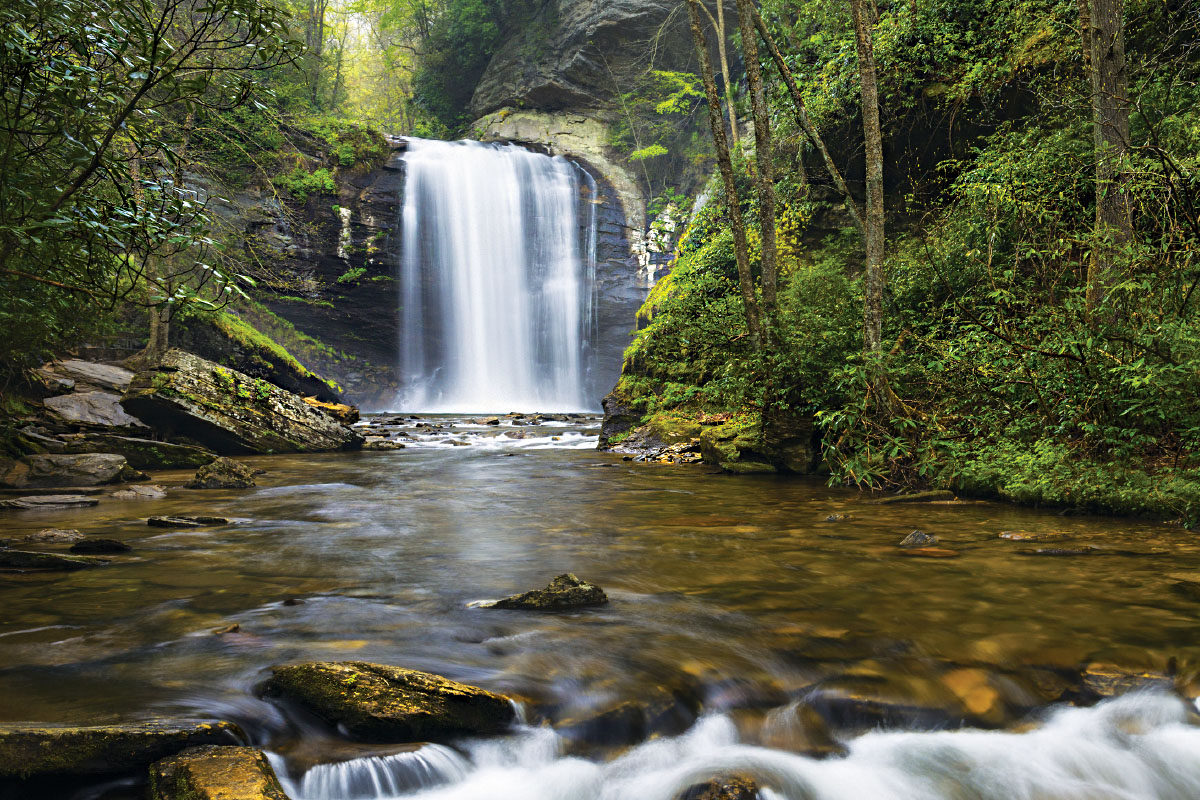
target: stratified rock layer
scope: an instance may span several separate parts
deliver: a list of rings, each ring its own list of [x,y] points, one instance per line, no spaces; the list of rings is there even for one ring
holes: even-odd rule
[[[172,349],[156,365],[137,374],[121,402],[127,410],[159,429],[197,441],[223,455],[346,450],[361,447],[362,439],[358,434],[308,405],[299,397],[259,379],[255,379],[180,350]]]
[[[461,735],[497,734],[506,730],[515,718],[514,707],[508,698],[436,675],[385,665],[353,661],[349,662],[318,662],[276,667],[265,687],[266,694],[295,702],[331,725],[339,727],[356,739],[373,742],[405,742],[438,741]]]

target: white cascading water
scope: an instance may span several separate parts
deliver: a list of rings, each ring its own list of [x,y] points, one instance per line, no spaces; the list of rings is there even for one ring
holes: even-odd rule
[[[410,139],[405,157],[406,175],[402,201],[400,289],[400,373],[403,388],[397,405],[407,411],[478,412],[518,410],[583,411],[597,407],[586,387],[595,322],[593,294],[596,240],[595,182],[586,171],[564,158],[545,156],[514,145]]]
[[[556,735],[548,728],[526,728],[511,738],[463,743],[466,758],[445,756],[441,747],[419,766],[413,762],[390,764],[389,769],[416,769],[424,778],[415,782],[409,771],[394,779],[412,787],[393,794],[386,789],[368,797],[384,800],[400,797],[433,800],[671,800],[684,788],[714,776],[734,772],[753,776],[764,788],[764,800],[1119,800],[1194,800],[1200,796],[1200,728],[1192,722],[1196,711],[1176,696],[1139,692],[1089,708],[1063,708],[1036,729],[1020,733],[968,730],[936,732],[877,731],[852,740],[846,757],[817,760],[792,753],[739,743],[736,725],[725,716],[706,716],[683,736],[650,741],[605,764],[562,755]],[[291,787],[295,800],[364,800],[368,795],[346,793],[346,787],[367,785],[348,774],[343,782],[309,782],[307,774],[299,787]],[[343,773],[378,771],[384,759],[362,759],[339,766]]]

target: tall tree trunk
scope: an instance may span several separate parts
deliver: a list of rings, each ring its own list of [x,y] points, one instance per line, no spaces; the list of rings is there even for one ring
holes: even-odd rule
[[[846,207],[859,231],[865,236],[865,229],[861,210],[843,178],[822,138],[810,122],[802,95],[793,75],[759,13],[755,8],[754,13],[754,23],[759,32],[784,80],[791,95],[798,124],[808,140],[821,156],[827,171],[838,190],[842,193]]]
[[[718,51],[726,100],[726,107],[734,151],[740,147],[740,135],[739,124],[734,103],[735,99],[735,90],[732,82],[727,53],[727,31],[724,10],[724,0],[717,0],[716,6],[717,10],[715,17],[703,3],[701,7],[709,17],[718,38]]]
[[[739,284],[751,342],[755,349],[760,349],[762,344],[762,328],[750,265],[746,231],[735,180],[720,98],[715,83],[708,42],[703,28],[700,0],[687,0],[692,34],[700,63],[703,83],[705,88],[710,126],[714,139],[718,165],[723,181],[734,240]]]
[[[1132,240],[1132,217],[1127,191],[1128,178],[1127,165],[1130,125],[1128,95],[1128,78],[1124,45],[1123,0],[1092,0],[1090,11],[1090,53],[1086,53],[1090,62],[1096,179],[1095,183],[1096,201],[1095,244],[1089,266],[1087,301],[1090,310],[1102,303],[1111,287],[1120,280],[1119,254]]]
[[[865,148],[866,177],[865,236],[866,264],[864,278],[864,352],[870,354],[882,353],[882,300],[884,281],[882,269],[884,254],[883,161],[876,68],[873,50],[873,28],[862,0],[849,0],[853,19],[860,79]]]
[[[765,95],[756,33],[753,20],[755,12],[752,0],[737,0],[743,52],[746,68],[755,132],[760,231],[761,239],[761,257],[763,314],[769,333],[773,325],[777,302],[777,257],[775,196],[772,139],[769,116]]]

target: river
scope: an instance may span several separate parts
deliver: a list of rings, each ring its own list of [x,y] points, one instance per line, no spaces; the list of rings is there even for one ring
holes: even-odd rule
[[[700,466],[637,464],[595,449],[595,417],[522,427],[440,417],[404,421],[407,447],[401,451],[245,458],[264,471],[253,490],[171,491],[164,500],[105,501],[93,509],[11,513],[2,518],[7,537],[56,526],[123,540],[135,548],[106,567],[72,573],[0,575],[0,720],[88,724],[176,715],[232,718],[270,752],[293,797],[320,800],[372,797],[668,800],[689,781],[731,768],[757,775],[770,798],[1194,798],[1200,796],[1200,728],[1192,727],[1198,605],[1172,587],[1200,577],[1200,549],[1192,533],[1169,525],[1078,516],[979,502],[871,505],[858,493],[806,478],[720,475]],[[434,672],[518,698],[526,722],[512,737],[419,749],[352,746],[256,696],[270,666],[291,660],[369,660]],[[568,570],[604,587],[612,602],[594,610],[539,614],[473,608],[469,603],[534,588]],[[233,520],[227,526],[177,531],[149,528],[144,519],[161,514],[217,514]],[[897,545],[913,528],[937,535],[954,558],[914,558]],[[645,712],[646,744],[624,722],[588,723],[627,700]],[[1113,684],[1139,672],[1151,688],[1091,707]],[[809,757],[827,727],[849,755]],[[1100,548],[1084,556],[1038,555],[1029,550]],[[1048,543],[1001,538],[1001,532],[1041,535]],[[184,473],[156,473],[156,482],[178,486]],[[820,736],[800,707],[819,710]]]

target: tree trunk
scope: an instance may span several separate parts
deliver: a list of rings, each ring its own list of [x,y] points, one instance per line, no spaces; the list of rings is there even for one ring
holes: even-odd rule
[[[715,82],[707,38],[704,32],[699,0],[687,0],[692,33],[701,68],[702,78],[706,94],[710,126],[714,139],[718,165],[723,181],[734,240],[739,282],[748,329],[752,344],[756,350],[762,347],[762,328],[750,265],[746,231],[735,181],[728,140],[725,131],[725,122]]]
[[[882,352],[882,300],[884,281],[882,270],[884,254],[883,162],[876,70],[873,49],[873,30],[862,0],[849,0],[854,26],[860,79],[865,147],[866,175],[865,240],[866,261],[864,279],[864,353],[877,354]]]
[[[1130,125],[1128,95],[1128,79],[1124,46],[1123,0],[1092,0],[1090,11],[1090,53],[1084,51],[1090,62],[1096,178],[1095,184],[1096,202],[1095,243],[1089,267],[1087,294],[1088,308],[1093,309],[1103,302],[1112,286],[1121,279],[1120,254],[1132,240],[1132,217],[1127,191],[1128,178],[1127,165]]]
[[[756,148],[757,178],[761,243],[761,258],[763,309],[764,320],[768,327],[768,335],[773,325],[777,303],[777,258],[775,198],[772,139],[769,115],[765,95],[756,33],[753,20],[755,12],[752,0],[737,0],[744,58],[754,123]]]
[[[724,12],[724,0],[717,0],[716,4],[717,12],[715,17],[705,4],[701,3],[701,8],[708,17],[718,37],[718,51],[726,99],[726,106],[732,140],[733,149],[737,150],[740,146],[740,137],[739,124],[734,104],[735,96],[734,86],[731,80],[727,50],[727,31]]]
[[[819,152],[826,168],[837,189],[842,193],[846,207],[859,231],[865,236],[865,230],[861,211],[823,140],[809,120],[802,95],[791,71],[778,48],[758,11],[754,9],[754,22],[786,84],[793,101],[797,122],[813,147]]]

